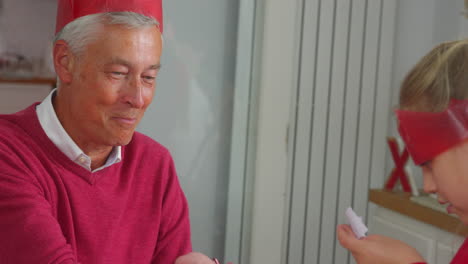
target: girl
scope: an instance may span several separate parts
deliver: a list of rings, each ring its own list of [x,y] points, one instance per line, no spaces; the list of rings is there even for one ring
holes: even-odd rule
[[[396,112],[398,120],[400,133],[414,162],[422,167],[424,179],[424,190],[428,193],[437,193],[439,202],[443,204],[448,204],[447,212],[456,214],[464,224],[468,224],[468,50],[468,39],[439,44],[418,62],[406,77],[401,86],[399,108]],[[371,235],[360,240],[356,238],[348,225],[340,225],[337,229],[338,238],[342,246],[350,250],[358,264],[378,264],[426,263],[420,254],[413,248],[403,242],[379,235]],[[451,263],[468,263],[468,239],[466,239]]]

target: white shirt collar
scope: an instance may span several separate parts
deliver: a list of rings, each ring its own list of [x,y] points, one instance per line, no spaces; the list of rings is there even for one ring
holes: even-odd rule
[[[65,130],[58,119],[52,103],[52,99],[57,89],[55,89],[37,106],[36,110],[41,126],[51,141],[70,159],[81,166],[91,171],[91,160],[70,137]],[[98,171],[117,163],[121,161],[121,146],[114,147],[105,164],[101,167],[96,169],[92,172]]]

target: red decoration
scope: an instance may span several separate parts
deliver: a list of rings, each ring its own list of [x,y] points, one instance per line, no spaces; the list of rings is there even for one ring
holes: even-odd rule
[[[56,26],[56,33],[63,29],[64,26],[76,19],[83,16],[93,14],[107,12],[111,12],[130,11],[152,17],[159,22],[159,28],[162,34],[163,32],[163,17],[162,0],[59,0],[58,2]]]
[[[411,192],[411,187],[409,183],[408,176],[405,170],[405,166],[409,158],[409,154],[405,146],[400,156],[399,146],[395,138],[389,137],[387,140],[390,149],[396,166],[392,171],[388,180],[385,185],[385,189],[392,191],[399,179],[401,183],[402,187],[405,192]]]

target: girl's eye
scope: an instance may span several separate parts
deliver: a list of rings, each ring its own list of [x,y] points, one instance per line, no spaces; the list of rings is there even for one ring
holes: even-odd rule
[[[432,165],[431,161],[426,161],[428,162],[423,162],[425,163],[421,164],[421,167],[428,169],[432,169]]]

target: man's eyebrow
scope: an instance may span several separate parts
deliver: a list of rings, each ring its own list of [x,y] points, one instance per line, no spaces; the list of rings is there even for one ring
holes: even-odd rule
[[[130,68],[131,67],[131,63],[123,59],[116,57],[112,59],[109,64],[116,64],[123,65]],[[161,64],[159,63],[152,65],[147,68],[147,69],[154,70],[152,69],[159,70],[161,68]]]
[[[161,68],[161,64],[159,63],[157,64],[152,65],[147,69],[154,70],[152,69],[159,70]]]
[[[116,64],[123,65],[129,67],[132,65],[127,61],[123,59],[117,57],[113,57],[115,58],[112,58],[110,62],[107,64]]]

